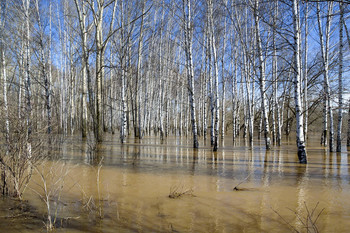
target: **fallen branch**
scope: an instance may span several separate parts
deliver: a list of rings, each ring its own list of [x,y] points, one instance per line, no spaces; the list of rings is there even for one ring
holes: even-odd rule
[[[192,187],[191,189],[185,189],[185,191],[183,186],[182,185],[180,189],[180,186],[178,186],[175,185],[170,188],[170,192],[168,196],[170,198],[174,199],[179,198],[185,195],[193,196],[194,198],[195,194],[194,196]]]
[[[247,174],[249,175],[238,184],[232,189],[235,191],[242,191],[243,189],[238,188],[238,186],[245,182],[251,175],[253,172],[249,173],[251,174]]]

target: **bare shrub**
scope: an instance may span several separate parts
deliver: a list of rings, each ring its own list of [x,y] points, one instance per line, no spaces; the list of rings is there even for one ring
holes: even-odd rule
[[[1,181],[0,186],[2,190],[2,194],[5,196],[13,196],[22,199],[22,195],[28,184],[32,175],[33,170],[33,166],[47,156],[47,150],[45,150],[45,146],[48,142],[48,136],[42,136],[46,134],[46,128],[32,130],[27,125],[24,117],[19,119],[17,114],[10,117],[10,130],[6,144],[7,145],[0,148],[0,157]],[[28,134],[28,130],[30,130],[30,137]]]
[[[304,207],[306,211],[305,217],[301,215],[295,211],[288,208],[296,217],[298,221],[303,227],[307,233],[319,233],[319,230],[317,226],[317,222],[322,213],[323,213],[324,209],[318,210],[319,202],[310,210],[307,206],[305,202],[304,203]],[[272,209],[284,222],[292,231],[297,232],[301,232],[289,223],[284,217],[279,214],[276,210]]]
[[[33,181],[33,186],[29,187],[33,192],[37,194],[44,203],[46,207],[47,213],[47,218],[45,224],[47,231],[51,231],[55,228],[59,215],[59,213],[65,205],[61,199],[61,195],[64,189],[65,185],[65,180],[69,175],[69,168],[67,168],[66,164],[61,161],[55,161],[48,165],[48,162],[44,162],[41,166],[34,166],[34,170],[39,177],[39,181]]]

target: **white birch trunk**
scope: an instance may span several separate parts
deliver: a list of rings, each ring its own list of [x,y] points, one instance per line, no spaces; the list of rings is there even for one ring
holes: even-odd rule
[[[87,137],[88,112],[87,98],[89,92],[90,94],[89,96],[90,104],[92,106],[91,102],[93,102],[91,90],[90,92],[88,87],[89,85],[89,62],[87,44],[87,40],[86,17],[87,15],[86,6],[84,2],[80,8],[79,2],[78,0],[74,0],[78,14],[79,20],[80,33],[82,50],[82,86],[82,98],[81,105],[82,109],[81,110],[82,116],[81,125],[82,137],[85,138]],[[94,112],[93,108],[91,108],[91,112]]]
[[[273,88],[274,92],[273,93],[273,98],[274,104],[273,102],[274,110],[276,111],[273,111],[274,133],[273,139],[278,146],[282,145],[281,144],[281,133],[280,118],[280,113],[278,103],[278,94],[277,92],[278,86],[277,67],[278,69],[277,54],[276,41],[277,37],[275,28],[274,30],[273,28]],[[276,23],[278,15],[278,3],[279,2],[275,1],[274,8],[275,12],[274,13],[274,17],[273,19],[274,25],[276,28]]]
[[[232,61],[234,68],[233,72],[232,89],[232,130],[232,139],[234,143],[237,133],[236,127],[237,123],[237,98],[237,59],[237,49],[234,49],[233,52],[233,61]],[[231,39],[231,43],[233,42]],[[237,46],[237,41],[236,44]]]
[[[108,41],[113,33],[113,28],[116,9],[117,4],[118,0],[113,3],[113,8],[111,14],[111,19],[108,30],[103,29],[104,17],[104,13],[106,6],[112,2],[107,2],[106,4],[104,0],[96,0],[96,7],[93,1],[88,3],[92,9],[94,22],[95,26],[95,39],[96,53],[95,57],[96,71],[96,76],[95,85],[96,89],[95,110],[94,129],[97,142],[102,142],[103,130],[104,120],[103,122],[104,104],[103,93],[104,65],[104,57],[105,51]],[[103,32],[107,30],[107,34],[106,38],[103,38]],[[121,12],[124,11],[122,7]]]
[[[26,60],[25,69],[25,80],[26,112],[27,135],[27,158],[32,158],[31,141],[32,126],[31,117],[32,112],[31,97],[31,79],[30,74],[31,72],[30,67],[31,69],[30,58],[30,17],[29,12],[30,4],[30,0],[25,0],[24,2],[23,0],[23,5],[25,17],[26,33],[25,39],[26,43],[25,48],[25,56]]]
[[[193,30],[191,25],[192,21],[191,16],[191,5],[190,0],[186,0],[187,6],[187,13],[186,10],[185,1],[183,7],[184,18],[185,26],[184,24],[185,44],[185,51],[186,55],[188,87],[189,100],[191,116],[193,143],[193,147],[198,149],[197,128],[196,113],[194,93],[194,72],[193,68],[192,47],[192,36]]]
[[[164,103],[163,99],[164,87],[163,75],[164,73],[163,60],[163,56],[162,51],[163,53],[163,27],[161,24],[160,29],[160,33],[159,50],[159,85],[158,83],[159,97],[158,114],[160,139],[163,140],[164,138],[163,112],[163,107]],[[164,17],[165,13],[164,8],[164,1],[162,1],[162,10],[161,23],[162,25],[164,21]]]
[[[259,21],[260,21],[258,14],[259,0],[256,0],[255,3],[254,13],[255,19],[255,27],[257,43],[257,49],[259,61],[259,65],[260,75],[259,80],[261,96],[262,107],[263,121],[264,131],[265,145],[268,151],[271,147],[271,143],[269,126],[268,115],[267,109],[268,111],[266,96],[265,72],[264,62],[261,42],[260,31]]]
[[[180,101],[179,100],[180,108],[179,106],[180,111],[179,122],[180,120],[179,125],[179,136],[182,136],[183,132],[183,120],[184,104],[184,96],[183,85],[181,80],[181,76],[180,78],[180,84],[181,88]]]
[[[206,49],[207,53],[208,65],[208,88],[210,103],[210,121],[211,119],[210,128],[210,138],[211,146],[215,145],[214,144],[214,121],[215,109],[214,105],[213,88],[212,68],[212,55],[211,51],[212,43],[212,39],[210,25],[210,20],[209,11],[207,14],[207,28],[208,26],[207,35],[208,41]]]
[[[307,159],[306,154],[304,137],[303,132],[303,122],[301,106],[301,98],[300,87],[301,83],[300,70],[300,54],[299,56],[300,48],[300,40],[299,36],[300,34],[299,9],[297,0],[293,0],[293,17],[294,39],[294,43],[293,47],[294,51],[294,86],[295,96],[294,94],[295,102],[296,126],[296,137],[298,152],[298,156],[300,163],[307,163]]]
[[[139,39],[138,48],[138,61],[137,68],[136,89],[136,95],[137,105],[136,103],[137,112],[138,130],[138,136],[141,140],[142,136],[143,130],[141,118],[142,114],[141,112],[142,110],[141,105],[142,107],[142,60],[143,40],[143,35],[144,19],[145,7],[145,3],[143,0],[142,5],[142,15],[141,22]]]
[[[127,113],[126,92],[126,76],[125,72],[126,66],[126,51],[123,50],[121,56],[121,63],[120,61],[121,67],[121,116],[120,137],[121,143],[125,143],[126,136],[127,120]],[[125,43],[124,32],[125,28],[124,27],[123,6],[123,2],[121,2],[121,27],[120,31],[121,35],[121,42],[123,45],[124,48],[125,46],[126,41]]]
[[[330,29],[332,17],[331,15],[333,10],[333,2],[328,3],[328,10],[326,24],[325,39],[324,37],[321,24],[320,11],[319,3],[317,3],[317,17],[318,21],[319,33],[321,47],[321,51],[323,63],[324,84],[325,100],[325,106],[324,113],[325,120],[323,121],[327,122],[326,117],[327,119],[327,110],[328,110],[330,130],[329,133],[329,149],[332,153],[334,149],[334,123],[331,103],[330,101],[330,97],[329,74],[329,49],[330,33]],[[325,128],[324,131],[325,132],[328,130]],[[326,135],[323,136],[326,138]],[[325,122],[325,126],[327,126]]]
[[[338,100],[339,104],[338,109],[338,119],[337,140],[336,152],[341,152],[341,144],[342,124],[343,104],[343,84],[342,80],[343,68],[343,35],[344,15],[344,10],[343,3],[339,3],[340,12],[339,29],[339,59],[338,88]]]
[[[308,32],[308,22],[309,6],[308,2],[306,2],[305,17],[305,37],[304,42],[305,46],[304,51],[304,77],[303,75],[304,81],[304,100],[303,98],[304,104],[304,137],[305,137],[304,141],[307,141],[308,125],[308,107],[309,109],[308,100]]]
[[[222,83],[222,92],[221,111],[221,139],[224,139],[225,133],[225,118],[226,112],[225,113],[226,108],[225,105],[226,95],[225,97],[226,91],[226,86],[225,67],[225,62],[224,64],[225,58],[226,45],[226,41],[227,35],[226,37],[227,29],[227,23],[225,18],[224,24],[223,41],[223,45],[221,61],[221,65]],[[226,1],[225,5],[227,5],[227,0],[224,1]]]
[[[205,63],[204,68],[203,81],[202,85],[203,93],[202,99],[203,103],[203,122],[202,120],[203,135],[204,141],[206,141],[207,135],[207,102],[208,96],[207,87],[208,79],[208,75],[206,71],[207,63],[208,59],[207,56],[208,54],[206,49],[204,48],[202,49],[206,51],[205,54]],[[206,36],[206,46],[208,46],[208,39]],[[206,33],[205,33],[206,35],[208,34]]]
[[[1,29],[0,36],[1,36],[0,41],[0,45],[1,55],[0,53],[1,59],[1,63],[0,65],[1,69],[0,78],[2,75],[3,87],[3,107],[5,118],[5,132],[6,152],[7,153],[9,152],[10,134],[10,128],[8,111],[7,86],[7,73],[5,57],[5,46],[6,48],[5,41],[5,34],[4,36],[5,28],[5,15],[6,9],[4,9],[2,3],[0,5],[0,31]]]
[[[104,9],[103,4],[103,0],[102,1],[97,1],[97,5],[98,7],[97,11],[98,13],[95,17],[95,22],[96,32],[95,36],[96,50],[96,78],[95,83],[96,91],[95,108],[96,114],[94,122],[95,126],[95,135],[97,142],[101,142],[102,140],[102,135],[103,131],[102,127],[103,123],[102,116],[102,81],[104,73],[103,60],[103,49],[102,45],[103,41],[102,35],[102,31],[103,13]]]
[[[214,132],[214,136],[213,151],[217,151],[218,149],[218,144],[219,124],[219,98],[218,94],[219,90],[219,84],[218,75],[219,77],[218,70],[218,61],[216,43],[214,32],[213,8],[213,4],[212,0],[208,0],[209,23],[209,29],[211,40],[211,49],[213,54],[214,74],[214,95],[215,93],[214,102],[215,113],[214,120],[214,126],[213,124]]]
[[[21,34],[21,38],[20,57],[20,63],[19,71],[20,73],[19,78],[19,82],[18,101],[18,119],[21,119],[22,117],[22,96],[23,96],[22,92],[23,86],[23,82],[25,75],[25,68],[24,70],[25,64],[25,45],[24,32],[24,28],[25,28],[22,24],[22,27],[21,27],[23,31]]]
[[[253,145],[253,123],[252,108],[251,89],[251,81],[250,72],[247,66],[247,59],[246,54],[243,58],[244,62],[244,66],[245,74],[244,73],[246,87],[246,91],[247,105],[243,105],[245,106],[247,115],[246,114],[245,132],[248,127],[249,136],[248,138],[249,144],[249,146],[252,147]],[[246,134],[246,133],[247,132],[243,133]]]
[[[10,126],[9,122],[8,109],[7,90],[7,76],[6,67],[5,56],[5,52],[4,39],[2,34],[1,43],[1,73],[3,84],[3,107],[5,118],[5,140],[7,147],[7,152],[9,151],[9,147],[10,139],[9,135],[10,131]]]
[[[346,142],[347,147],[350,147],[350,99],[349,101],[348,117],[347,133],[347,144]],[[347,39],[348,45],[350,48],[350,37],[349,33],[350,34],[346,23],[343,24],[345,31],[345,32]]]

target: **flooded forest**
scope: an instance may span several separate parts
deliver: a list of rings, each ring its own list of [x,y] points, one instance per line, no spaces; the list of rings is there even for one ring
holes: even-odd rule
[[[350,2],[346,0],[328,1],[274,0],[52,0],[0,0],[0,232],[299,232],[347,232],[350,227],[350,28]]]

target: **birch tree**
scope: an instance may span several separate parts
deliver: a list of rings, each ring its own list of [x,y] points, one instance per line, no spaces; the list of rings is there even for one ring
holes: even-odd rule
[[[3,109],[5,117],[4,116],[5,126],[5,141],[7,145],[7,153],[9,149],[10,131],[10,127],[8,111],[7,88],[8,88],[7,81],[7,74],[5,52],[6,45],[5,42],[5,34],[6,16],[6,12],[7,2],[5,1],[1,1],[0,6],[0,50],[1,65],[0,63],[1,71],[0,76],[2,77],[3,87]]]
[[[106,49],[108,42],[111,37],[115,32],[114,27],[114,21],[117,3],[117,1],[106,2],[103,0],[92,1],[88,1],[93,14],[95,29],[95,40],[96,52],[95,56],[96,74],[95,84],[96,90],[95,109],[94,128],[96,140],[100,143],[102,141],[103,127],[103,101],[102,97],[104,72],[105,66],[104,57]],[[103,23],[104,25],[104,14],[107,7],[112,4],[111,16],[108,29],[104,31]],[[105,38],[102,32],[107,31],[106,36],[105,34]]]
[[[279,11],[278,8],[278,1],[274,1],[274,6],[273,27],[273,33],[272,37],[273,41],[272,44],[273,54],[273,58],[272,62],[273,62],[272,66],[273,72],[273,86],[274,94],[273,92],[274,102],[274,107],[276,110],[274,117],[277,125],[275,132],[276,134],[274,137],[275,142],[279,147],[281,144],[281,140],[282,134],[281,129],[282,131],[281,120],[281,112],[278,99],[278,70],[278,66],[277,45],[277,35],[276,31],[277,25],[277,20]]]
[[[316,130],[314,126],[324,119],[323,144],[334,144],[333,123],[337,126],[337,151],[341,150],[341,127],[344,115],[345,69],[348,65],[347,52],[343,45],[343,31],[350,42],[346,22],[345,5],[338,4],[341,11],[339,24],[332,22],[337,17],[332,2],[272,1],[250,0],[232,1],[194,0],[172,1],[135,1],[129,2],[113,0],[71,0],[45,2],[38,0],[22,0],[18,2],[1,1],[2,13],[6,3],[12,11],[1,16],[0,47],[0,71],[2,86],[1,93],[4,140],[14,127],[11,117],[13,102],[17,116],[23,120],[28,141],[34,149],[36,130],[44,126],[52,133],[57,120],[59,132],[65,134],[79,130],[83,138],[88,135],[90,122],[97,141],[101,141],[108,127],[112,133],[118,129],[122,143],[131,134],[140,138],[149,135],[157,135],[165,139],[168,135],[181,136],[193,135],[193,146],[197,147],[200,136],[207,137],[207,129],[209,125],[213,150],[217,150],[219,139],[223,139],[227,129],[232,126],[233,141],[243,135],[253,146],[255,127],[264,135],[264,147],[271,148],[271,138],[277,145],[281,144],[282,126],[288,135],[294,127],[294,113],[298,117],[297,124],[298,137],[297,142],[301,162],[306,161],[305,144],[308,132]],[[22,23],[4,24],[4,18],[14,15]],[[333,111],[337,106],[337,122],[333,122]],[[147,17],[147,6],[151,6],[152,17]],[[317,118],[325,103],[323,119]],[[294,88],[295,105],[289,93]],[[337,91],[337,98],[331,99],[332,91]],[[314,53],[310,53],[310,47],[317,48]],[[293,26],[291,20],[288,13],[293,13]]]
[[[208,90],[210,102],[210,116],[211,121],[210,126],[210,141],[212,146],[214,145],[214,141],[215,133],[214,135],[215,121],[215,108],[213,92],[213,87],[212,66],[212,50],[211,52],[212,44],[212,40],[211,31],[210,24],[211,26],[210,19],[210,13],[208,9],[207,14],[207,25],[208,29],[204,32],[206,32],[207,41],[206,46],[207,55],[206,55],[208,66]]]
[[[350,145],[350,99],[349,102],[348,117],[347,134],[347,147],[349,147]],[[344,21],[343,27],[344,26],[346,36],[349,48],[350,48],[350,35],[349,31],[347,27],[347,25]]]
[[[320,5],[317,1],[317,18],[318,24],[319,34],[321,49],[321,53],[323,65],[324,84],[324,127],[323,140],[323,144],[326,145],[327,131],[327,118],[329,117],[330,122],[329,123],[329,149],[332,153],[334,149],[334,126],[333,113],[331,103],[330,95],[329,72],[329,51],[330,35],[331,31],[330,29],[333,11],[333,2],[327,2],[328,8],[327,12],[326,21],[325,31],[323,34],[323,30],[320,13]],[[328,112],[328,117],[327,115]]]
[[[268,117],[268,113],[266,95],[265,73],[265,69],[264,62],[262,48],[260,32],[260,21],[258,12],[259,6],[259,0],[256,0],[255,3],[254,9],[255,29],[257,44],[257,54],[259,61],[259,81],[261,96],[261,102],[263,118],[264,131],[265,145],[267,150],[271,148],[271,143],[269,125]]]
[[[145,6],[145,2],[143,0],[142,2],[142,12],[140,29],[139,33],[138,54],[137,70],[136,85],[136,98],[137,102],[136,107],[137,111],[136,115],[137,115],[137,127],[138,135],[137,135],[141,140],[142,136],[142,132],[143,130],[141,118],[142,116],[141,110],[142,102],[142,57],[143,43],[144,23]]]
[[[121,10],[120,19],[121,23],[120,34],[120,43],[122,46],[122,50],[120,56],[121,76],[121,120],[120,135],[120,139],[121,143],[124,143],[126,138],[127,117],[127,112],[126,107],[127,109],[126,96],[126,76],[125,72],[126,66],[126,43],[125,34],[124,15],[123,2],[121,2]]]
[[[306,1],[305,17],[305,27],[304,50],[304,76],[303,74],[304,80],[304,99],[303,97],[304,103],[304,133],[305,141],[307,141],[308,125],[308,115],[309,110],[308,97],[308,36],[309,32],[308,25],[309,3],[307,2]]]
[[[81,125],[82,136],[84,139],[87,135],[88,114],[87,97],[89,92],[90,108],[92,114],[94,119],[94,112],[93,97],[91,87],[91,82],[89,62],[88,41],[87,43],[88,29],[86,24],[87,18],[87,13],[88,15],[86,3],[84,1],[80,3],[78,0],[74,0],[74,1],[78,15],[79,25],[80,32],[79,33],[81,39],[82,59],[82,84],[81,113],[82,114]],[[90,86],[90,88],[87,87]]]
[[[222,91],[221,110],[221,139],[224,139],[225,135],[225,127],[226,111],[225,113],[226,108],[225,104],[226,98],[226,86],[225,67],[225,54],[226,50],[227,30],[227,20],[225,17],[224,22],[223,41],[222,49],[221,54],[221,67],[222,87]],[[224,4],[227,5],[227,0],[225,0]]]
[[[342,137],[341,139],[342,131],[342,125],[343,105],[343,80],[342,82],[343,76],[342,78],[343,72],[343,35],[344,15],[344,10],[343,3],[339,3],[340,14],[339,25],[339,56],[338,60],[339,64],[338,79],[338,100],[339,104],[338,109],[338,119],[337,140],[336,152],[341,152],[341,145]]]
[[[32,154],[31,141],[32,126],[31,117],[32,113],[31,96],[31,70],[30,43],[30,14],[29,16],[30,10],[30,0],[22,0],[23,11],[24,15],[26,28],[25,29],[26,32],[25,37],[25,71],[25,86],[26,114],[27,136],[27,154],[27,158],[31,158]]]
[[[293,24],[294,42],[293,46],[294,54],[294,67],[293,65],[294,71],[294,94],[295,104],[296,126],[296,137],[298,152],[298,156],[300,163],[307,163],[307,160],[305,146],[303,126],[303,121],[301,105],[301,98],[300,87],[301,83],[300,68],[300,54],[299,56],[300,48],[300,37],[299,39],[300,31],[300,14],[299,9],[298,0],[293,0]]]
[[[184,26],[183,24],[184,32],[184,42],[186,58],[186,64],[187,76],[189,101],[190,105],[191,119],[192,126],[193,146],[194,148],[198,148],[197,127],[196,112],[194,94],[194,72],[193,68],[192,45],[192,41],[193,29],[191,25],[192,24],[191,13],[191,0],[183,0],[183,6]]]
[[[219,90],[219,83],[218,62],[218,58],[217,53],[216,42],[214,32],[213,8],[213,4],[212,0],[208,0],[207,2],[208,6],[209,24],[209,35],[211,39],[211,50],[213,55],[214,77],[214,100],[214,104],[215,112],[213,128],[214,128],[214,134],[213,151],[217,151],[218,149],[218,145],[219,123],[219,98],[218,94]]]
[[[50,67],[46,67],[49,62],[47,55],[47,50],[50,50],[50,45],[51,41],[50,40],[48,44],[49,48],[46,48],[46,42],[44,38],[44,31],[45,29],[42,23],[41,10],[40,8],[39,10],[39,0],[36,0],[35,3],[36,15],[38,27],[38,36],[37,41],[39,48],[39,55],[38,55],[40,62],[41,72],[40,72],[43,79],[44,84],[46,105],[47,123],[47,133],[50,134],[52,130],[51,120],[51,79],[50,75],[51,75]],[[51,19],[49,19],[50,28],[49,30],[51,33]],[[51,11],[52,10],[50,8],[49,11]],[[50,4],[49,9],[51,5],[52,4]],[[49,13],[51,16],[51,12]]]

